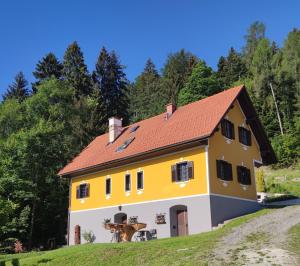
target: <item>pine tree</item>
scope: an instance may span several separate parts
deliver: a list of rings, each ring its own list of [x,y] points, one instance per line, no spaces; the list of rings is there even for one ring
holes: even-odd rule
[[[222,56],[221,56],[219,60],[218,67],[217,75],[219,80],[222,85],[222,87],[227,88],[233,85],[241,80],[241,79],[245,77],[247,73],[247,69],[245,64],[240,54],[237,53],[234,49],[235,48],[231,48],[227,57],[226,58]]]
[[[148,59],[145,66],[144,70],[136,79],[135,83],[131,87],[129,91],[130,93],[130,107],[131,119],[133,122],[147,118],[155,115],[163,111],[163,109],[166,103],[166,97],[164,97],[163,92],[161,88],[161,78],[153,63],[151,59]]]
[[[3,100],[15,98],[16,99],[20,102],[24,101],[29,95],[29,92],[27,87],[28,85],[28,83],[24,76],[25,75],[21,72],[19,72],[15,77],[14,82],[10,85],[9,86],[6,93],[3,96]]]
[[[107,120],[109,117],[116,116],[122,118],[124,124],[128,123],[129,118],[128,111],[129,102],[128,95],[128,81],[124,72],[124,66],[121,65],[115,52],[108,53],[104,47],[103,47],[98,58],[95,71],[93,73],[93,79],[94,87],[100,91],[99,95],[102,99],[102,102],[106,112],[105,112]]]
[[[194,68],[191,74],[186,83],[185,87],[181,90],[179,95],[178,100],[179,105],[184,105],[204,98],[213,95],[221,90],[220,84],[217,79],[216,75],[210,67],[208,67],[204,61],[200,61]]]
[[[89,95],[92,89],[91,78],[88,72],[87,67],[84,61],[84,57],[82,52],[79,46],[78,46],[77,42],[73,42],[67,49],[64,56],[63,65],[63,77],[69,84],[75,88],[76,96],[79,97],[83,95]]]
[[[62,74],[62,65],[53,53],[49,53],[39,61],[36,66],[35,70],[33,74],[37,81],[31,85],[33,85],[33,91],[36,92],[36,89],[38,85],[40,85],[42,81],[47,80],[48,80],[53,77],[60,79],[60,78]]]

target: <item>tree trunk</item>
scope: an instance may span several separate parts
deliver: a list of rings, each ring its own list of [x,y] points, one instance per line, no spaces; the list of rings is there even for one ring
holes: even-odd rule
[[[36,197],[34,197],[32,207],[32,212],[30,224],[30,230],[29,235],[28,246],[28,250],[31,250],[32,247],[33,233],[34,226],[35,214],[37,201],[36,203]]]

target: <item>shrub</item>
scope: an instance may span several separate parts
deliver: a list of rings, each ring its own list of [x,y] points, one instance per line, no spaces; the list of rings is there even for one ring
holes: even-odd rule
[[[84,231],[82,235],[84,239],[87,243],[93,243],[95,240],[95,236],[92,231]]]
[[[265,192],[266,190],[264,178],[264,173],[263,169],[259,169],[257,172],[256,177],[256,181],[257,191],[260,192]]]

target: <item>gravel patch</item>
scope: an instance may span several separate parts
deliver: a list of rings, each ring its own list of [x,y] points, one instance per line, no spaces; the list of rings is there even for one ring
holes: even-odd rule
[[[256,218],[234,229],[228,234],[221,239],[213,253],[212,259],[209,265],[279,265],[286,266],[299,265],[299,261],[297,265],[296,256],[287,250],[287,243],[288,230],[293,226],[300,223],[300,206],[288,206],[290,207],[281,208]]]

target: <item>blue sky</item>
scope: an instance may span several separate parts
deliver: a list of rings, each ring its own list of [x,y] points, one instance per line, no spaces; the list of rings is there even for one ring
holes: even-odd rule
[[[146,60],[151,57],[159,70],[169,53],[177,51],[181,48],[191,51],[215,68],[220,56],[225,55],[231,46],[241,49],[244,44],[244,36],[249,25],[256,20],[264,22],[267,28],[267,37],[282,45],[287,33],[295,27],[300,27],[300,1],[294,0],[277,1],[263,0],[240,1],[229,0],[225,1],[187,0],[135,0],[120,1],[66,0],[2,0],[0,4],[0,95],[4,92],[18,71],[23,71],[26,77],[31,83],[34,79],[32,73],[38,60],[42,58],[48,52],[53,52],[61,59],[67,46],[74,40],[78,42],[84,53],[89,70],[93,70],[100,48],[105,45],[108,50],[114,49],[118,54],[122,63],[126,66],[127,77],[132,80],[142,71]]]

